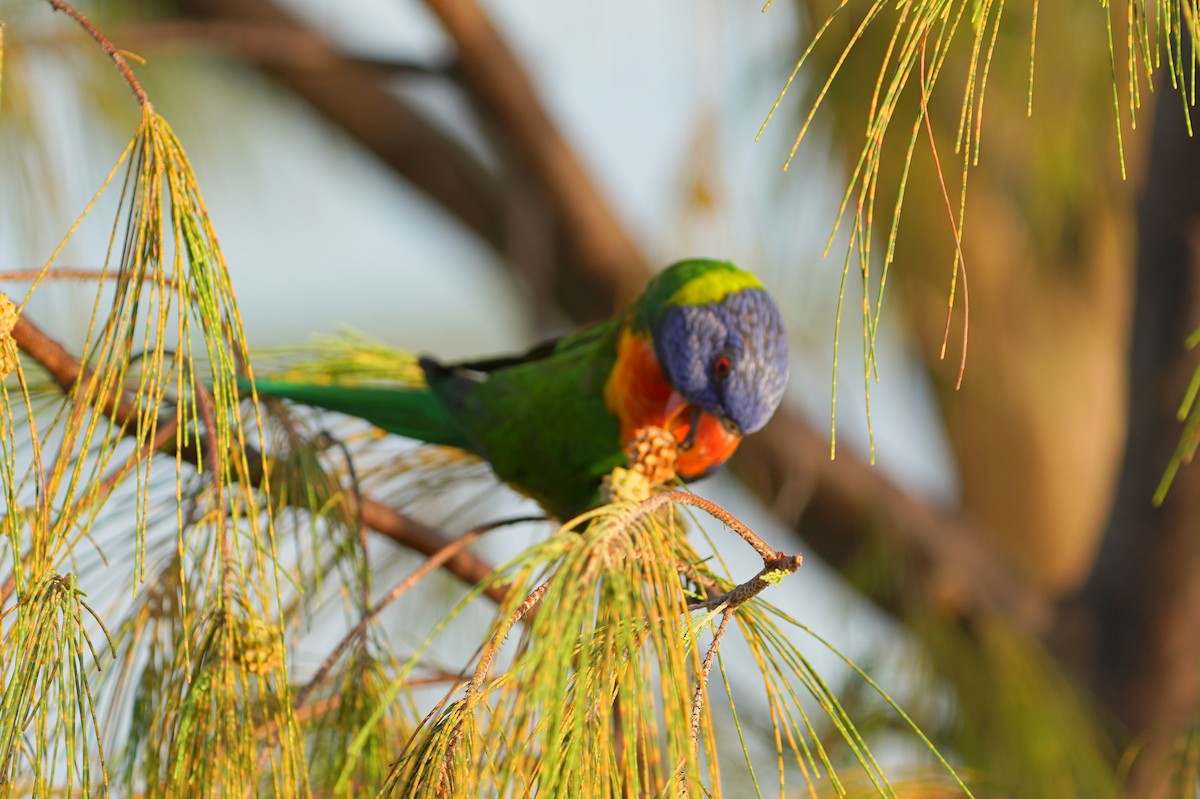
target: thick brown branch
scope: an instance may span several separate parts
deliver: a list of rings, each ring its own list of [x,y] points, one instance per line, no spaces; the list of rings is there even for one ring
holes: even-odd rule
[[[374,531],[391,539],[395,542],[427,556],[433,556],[454,541],[442,533],[407,516],[387,505],[364,497],[361,510],[363,524]],[[489,579],[493,571],[492,567],[478,557],[467,551],[458,551],[444,564],[444,568],[468,585],[479,585]],[[506,594],[506,587],[492,584],[487,587],[484,593],[498,604],[504,601]]]
[[[57,341],[46,334],[23,315],[17,321],[12,331],[12,337],[20,349],[33,358],[48,372],[64,394],[70,395],[76,388],[77,383],[82,386],[90,383],[93,377],[93,371],[86,368]],[[133,419],[135,409],[128,396],[123,391],[109,398],[100,410],[113,419],[118,426],[126,427]]]
[[[302,99],[492,246],[539,297],[547,296],[574,316],[592,321],[608,313],[616,300],[616,283],[605,276],[622,272],[625,295],[639,287],[650,270],[567,149],[557,146],[541,152],[533,128],[522,144],[510,134],[508,123],[494,118],[496,108],[514,105],[478,90],[473,82],[467,84],[470,99],[481,99],[481,128],[499,152],[500,167],[487,169],[449,133],[424,121],[389,84],[395,67],[369,64],[343,53],[318,31],[311,29],[269,0],[179,0],[182,10],[212,26],[225,51],[237,50]],[[268,31],[272,40],[303,42],[295,55],[271,54],[274,46],[256,34]],[[545,201],[528,184],[564,177],[560,190],[542,193],[557,200]],[[486,44],[500,40],[495,36],[459,40],[460,52],[478,40]],[[229,32],[238,26],[256,32],[247,37]],[[561,168],[545,169],[538,165],[552,157]],[[463,71],[454,66],[443,72],[458,77]],[[573,226],[562,215],[567,207],[572,210]],[[519,161],[508,156],[511,148],[522,154]],[[510,57],[496,63],[515,64]],[[537,96],[524,90],[525,98]]]
[[[63,392],[70,395],[81,378],[87,379],[91,373],[58,342],[25,317],[21,317],[14,327],[12,334],[19,347],[46,369]],[[434,555],[450,544],[451,540],[438,531],[418,522],[379,502],[364,497],[360,510],[363,524],[401,545],[428,556]],[[491,567],[472,553],[460,551],[444,565],[448,571],[471,586],[480,584],[492,574]],[[100,409],[129,434],[137,425],[130,425],[135,409],[128,395],[123,392]],[[262,480],[262,456],[252,449],[247,451],[252,483],[257,486]],[[199,462],[199,454],[193,446],[180,451],[181,458],[194,466]],[[496,602],[501,602],[506,594],[503,586],[490,585],[485,593]]]

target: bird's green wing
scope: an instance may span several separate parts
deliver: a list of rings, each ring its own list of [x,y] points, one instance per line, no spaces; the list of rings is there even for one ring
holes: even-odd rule
[[[259,393],[326,409],[361,418],[391,433],[426,442],[474,450],[462,430],[435,395],[425,388],[403,388],[363,385],[318,384],[282,381],[261,380],[255,382]],[[242,380],[239,385],[241,391],[248,391],[249,384]]]
[[[499,369],[472,383],[449,383],[430,373],[431,384],[477,444],[479,453],[488,459],[497,475],[532,497],[559,518],[568,518],[596,504],[601,477],[625,461],[618,423],[605,403],[604,387],[615,360],[615,341],[619,326],[612,321],[559,340],[553,349],[537,357]]]

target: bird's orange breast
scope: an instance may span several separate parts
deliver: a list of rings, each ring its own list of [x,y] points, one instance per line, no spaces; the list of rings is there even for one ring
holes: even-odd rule
[[[605,385],[605,400],[609,410],[619,419],[621,440],[626,446],[639,428],[655,426],[669,430],[680,443],[689,435],[692,407],[675,391],[664,375],[650,340],[627,329],[622,332],[618,342],[616,364]],[[725,462],[736,449],[741,437],[728,432],[714,416],[703,412],[699,415],[698,428],[689,448],[679,450],[677,469],[679,476],[686,480],[701,477]]]

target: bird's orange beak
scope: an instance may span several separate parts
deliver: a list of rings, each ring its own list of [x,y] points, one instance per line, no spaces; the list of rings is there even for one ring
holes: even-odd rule
[[[663,427],[673,435],[679,443],[680,449],[685,450],[689,449],[695,440],[700,414],[699,408],[689,403],[677,391],[672,391],[666,407]]]

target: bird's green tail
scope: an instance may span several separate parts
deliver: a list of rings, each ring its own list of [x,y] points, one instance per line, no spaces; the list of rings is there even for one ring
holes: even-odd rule
[[[388,432],[430,443],[472,449],[466,437],[435,395],[425,388],[403,388],[372,386],[328,385],[281,381],[262,380],[256,382],[258,393],[343,413],[363,419]],[[239,380],[239,391],[249,394],[249,381]]]

